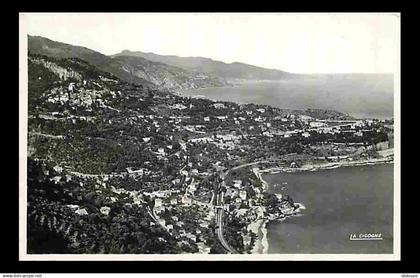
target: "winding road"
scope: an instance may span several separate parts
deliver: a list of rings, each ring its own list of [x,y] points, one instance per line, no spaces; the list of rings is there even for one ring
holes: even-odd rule
[[[225,180],[226,176],[232,171],[242,168],[262,163],[267,163],[271,161],[260,161],[244,164],[234,167],[230,169],[225,172],[220,172],[220,177],[222,181],[221,182],[217,190],[216,201],[215,210],[216,208],[216,232],[218,239],[220,243],[227,252],[234,254],[238,252],[231,247],[227,242],[224,237],[223,232],[223,221],[224,207],[223,196],[224,194],[222,189],[226,187]]]

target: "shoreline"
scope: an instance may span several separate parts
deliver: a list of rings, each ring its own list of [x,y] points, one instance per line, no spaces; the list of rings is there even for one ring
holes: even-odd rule
[[[268,254],[269,246],[268,235],[267,224],[270,220],[266,218],[258,219],[252,222],[248,225],[247,229],[253,231],[257,236],[256,241],[251,251],[252,254]],[[263,186],[263,190],[264,192],[268,190],[269,186],[268,182],[265,181],[262,177],[261,171],[256,168],[251,169]]]
[[[248,225],[247,229],[257,234],[257,237],[255,242],[251,251],[251,254],[267,254],[269,246],[268,241],[266,224],[268,223],[268,219],[259,219],[257,220],[252,222]]]
[[[299,168],[283,167],[275,167],[259,170],[260,173],[269,174],[275,174],[281,172],[287,173],[296,172],[314,171],[323,170],[336,169],[342,167],[348,167],[367,166],[372,165],[389,164],[393,164],[394,162],[393,158],[373,158],[375,159],[360,160],[352,161],[348,161],[332,162],[317,164],[306,164]]]

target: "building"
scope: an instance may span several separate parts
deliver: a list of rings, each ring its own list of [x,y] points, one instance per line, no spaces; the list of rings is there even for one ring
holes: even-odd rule
[[[244,235],[243,238],[243,242],[244,246],[249,246],[251,243],[251,237],[248,235]]]
[[[140,168],[142,169],[135,170],[131,167],[128,167],[127,170],[128,173],[133,176],[143,176],[144,174],[144,169]]]
[[[326,124],[322,122],[313,121],[309,123],[310,127],[316,127],[314,128],[326,126]]]
[[[310,133],[308,132],[304,132],[303,131],[302,136],[306,138],[310,137]]]
[[[183,205],[186,206],[190,206],[192,203],[191,197],[190,199],[187,195],[183,195],[182,197],[182,201],[181,199]]]
[[[107,216],[109,215],[111,209],[109,208],[111,207],[103,206],[105,207],[101,207],[100,210],[101,213]]]
[[[188,191],[192,193],[196,191],[196,184],[195,183],[191,183],[188,187]]]
[[[216,109],[225,108],[225,105],[222,103],[214,103],[213,105]]]
[[[161,218],[159,218],[159,220],[158,220],[160,225],[165,226],[166,222],[165,219]]]
[[[171,107],[174,109],[176,109],[183,110],[187,108],[187,107],[181,104],[177,104],[179,103],[175,104]]]
[[[79,215],[88,215],[88,213],[86,209],[85,208],[81,209],[80,208],[76,210],[75,213]]]
[[[298,168],[299,166],[296,162],[292,161],[294,162],[291,162],[290,167],[291,168]]]
[[[175,197],[171,197],[170,202],[171,205],[177,205],[178,201],[176,197],[174,196]],[[177,221],[176,219],[175,221]]]
[[[156,198],[154,201],[154,207],[157,208],[161,207],[162,205],[162,199]]]
[[[238,188],[239,189],[242,185],[242,180],[233,180],[233,187]]]

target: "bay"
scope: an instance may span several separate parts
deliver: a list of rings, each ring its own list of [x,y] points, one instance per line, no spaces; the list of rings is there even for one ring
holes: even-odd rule
[[[264,175],[264,179],[270,184],[270,191],[275,193],[288,194],[296,202],[304,204],[306,208],[302,216],[289,218],[282,222],[271,222],[267,225],[269,245],[268,253],[334,253],[351,254],[376,253],[380,254],[387,253],[392,253],[393,245],[393,164],[376,165],[352,167],[345,167],[329,170],[322,170],[314,172],[304,172],[273,174]],[[381,233],[383,240],[378,241],[352,241],[348,239],[352,233],[358,235],[362,233]]]
[[[247,82],[235,87],[215,87],[182,91],[183,94],[189,96],[201,96],[215,100],[222,101],[231,101],[239,103],[250,103],[263,104],[285,109],[296,109],[303,110],[309,108],[334,110],[349,114],[357,118],[373,118],[384,119],[393,117],[393,79],[392,75],[379,76],[373,75],[347,75],[339,76],[333,76],[302,79],[291,79],[275,81],[251,82]]]

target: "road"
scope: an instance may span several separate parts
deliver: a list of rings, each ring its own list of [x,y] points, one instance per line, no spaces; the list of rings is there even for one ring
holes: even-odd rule
[[[225,180],[226,176],[232,171],[242,168],[262,163],[266,163],[270,161],[258,161],[255,162],[244,164],[234,167],[230,169],[225,172],[220,172],[220,177],[222,180],[219,186],[217,195],[216,196],[216,206],[215,204],[216,212],[216,233],[219,241],[225,250],[232,254],[239,253],[231,247],[227,242],[224,237],[223,232],[223,221],[224,207],[223,196],[224,194],[222,189],[226,187]]]
[[[240,165],[232,168],[230,170],[226,171],[224,175],[226,176],[228,175],[230,171],[232,171],[242,168],[258,164],[263,163],[268,163],[271,161],[265,160],[263,161],[258,161],[245,164]]]
[[[223,215],[224,211],[223,204],[223,192],[220,192],[216,197],[216,207],[215,205],[216,211],[216,233],[219,240],[224,249],[230,253],[237,253],[226,241],[223,234]],[[224,184],[224,180],[223,179],[222,184]]]

